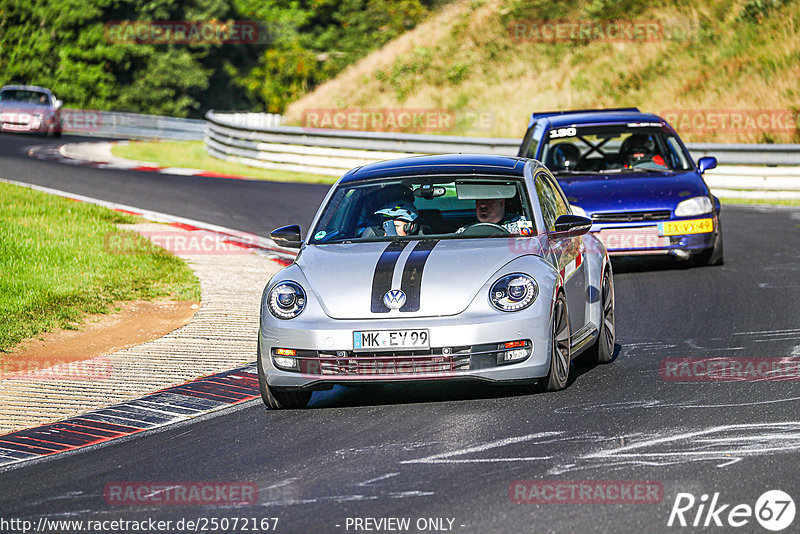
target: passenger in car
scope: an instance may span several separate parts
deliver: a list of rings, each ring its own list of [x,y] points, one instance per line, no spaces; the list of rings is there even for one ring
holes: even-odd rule
[[[422,227],[416,207],[412,203],[395,202],[386,205],[375,212],[375,215],[383,218],[383,223],[379,226],[373,226],[366,229],[361,236],[363,238],[369,238],[389,236],[400,236],[417,235],[422,233]]]

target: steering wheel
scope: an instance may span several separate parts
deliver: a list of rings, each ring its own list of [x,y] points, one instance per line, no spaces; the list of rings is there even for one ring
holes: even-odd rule
[[[498,224],[486,222],[480,222],[467,227],[460,235],[469,235],[479,237],[487,237],[501,235],[509,235],[512,233],[504,227]]]

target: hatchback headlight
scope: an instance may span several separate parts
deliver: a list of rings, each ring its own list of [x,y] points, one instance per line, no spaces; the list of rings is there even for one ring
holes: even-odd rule
[[[675,210],[675,215],[680,217],[700,215],[712,212],[712,203],[709,197],[703,196],[698,196],[679,202]]]
[[[526,308],[532,304],[538,295],[538,286],[533,278],[525,274],[515,273],[516,274],[507,275],[497,280],[491,287],[489,297],[492,306],[499,310],[508,312],[519,311]]]
[[[277,284],[270,292],[268,296],[268,306],[270,311],[276,318],[283,319],[291,319],[299,315],[304,309],[306,302],[306,294],[300,285],[291,281],[285,281]]]

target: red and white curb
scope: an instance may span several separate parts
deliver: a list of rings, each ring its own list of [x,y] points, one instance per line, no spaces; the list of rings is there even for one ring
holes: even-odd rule
[[[173,175],[244,180],[251,180],[255,178],[243,176],[221,173],[199,169],[176,167],[165,167],[128,160],[114,156],[110,152],[111,143],[103,142],[99,143],[86,143],[68,144],[57,146],[52,145],[36,146],[28,149],[28,156],[41,160],[104,169],[150,172]],[[91,148],[87,145],[96,145]]]
[[[577,255],[575,259],[565,266],[560,270],[560,276],[565,283],[578,269],[582,262],[582,253]]]
[[[205,377],[183,384],[166,388],[138,399],[117,404],[56,422],[0,436],[0,471],[15,464],[101,444],[192,419],[258,398],[260,394],[255,363]]]

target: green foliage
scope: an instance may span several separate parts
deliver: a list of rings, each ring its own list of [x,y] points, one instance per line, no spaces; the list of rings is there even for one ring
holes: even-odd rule
[[[253,0],[235,0],[240,10],[248,16],[262,20],[281,28],[274,46],[261,55],[258,66],[242,79],[241,85],[249,95],[261,102],[269,112],[282,112],[286,105],[340,72],[349,65],[415,26],[429,14],[432,0],[299,0],[287,6],[285,2]]]
[[[253,104],[240,96],[231,100],[232,79],[255,64],[259,52],[254,45],[210,43],[196,45],[139,43],[122,40],[110,31],[109,23],[116,21],[183,20],[225,21],[243,18],[227,0],[194,0],[179,3],[169,0],[68,0],[57,2],[42,0],[0,0],[0,83],[28,83],[50,87],[68,107],[117,110],[185,116],[199,116],[208,108],[224,103],[229,107],[248,108]]]
[[[348,65],[416,25],[427,16],[435,0],[298,0],[291,2],[274,0],[105,0],[0,0],[0,83],[24,83],[48,86],[70,107],[201,117],[207,109],[283,111],[287,104],[343,70]],[[123,21],[229,21],[256,20],[270,38],[265,42],[241,44],[206,43],[198,44],[163,44],[124,42],[108,23]]]
[[[377,78],[392,87],[398,100],[402,102],[414,88],[422,82],[430,81],[437,76],[431,68],[435,54],[427,47],[416,47],[409,53],[400,57],[388,72],[379,71],[375,74]]]
[[[742,9],[739,18],[743,20],[755,21],[759,22],[765,18],[772,10],[780,7],[787,3],[791,2],[793,0],[748,0]]]

